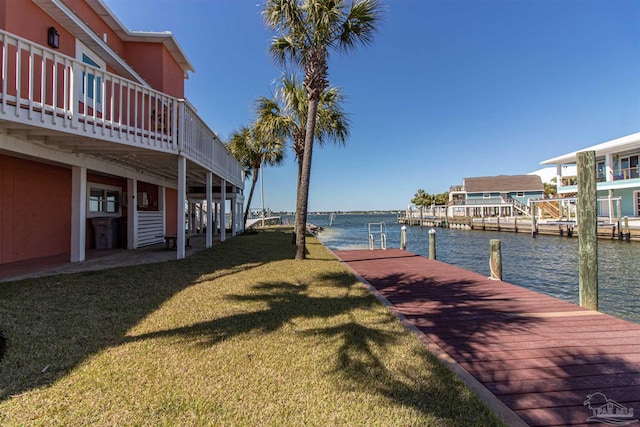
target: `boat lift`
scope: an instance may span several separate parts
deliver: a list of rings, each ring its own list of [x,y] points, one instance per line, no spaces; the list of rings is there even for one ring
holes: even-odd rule
[[[369,241],[369,249],[373,251],[377,237],[382,249],[385,250],[387,249],[386,240],[386,227],[384,221],[379,223],[368,223]]]

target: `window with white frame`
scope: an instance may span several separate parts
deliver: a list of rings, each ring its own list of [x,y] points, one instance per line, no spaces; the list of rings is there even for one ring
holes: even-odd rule
[[[121,210],[121,205],[120,201],[121,195],[121,189],[118,187],[108,186],[100,184],[88,183],[88,217],[105,216],[120,216]]]
[[[483,193],[483,198],[491,198],[491,193]]]
[[[526,195],[525,194],[524,192],[517,192],[516,195],[516,197],[521,198],[522,198]]]
[[[87,106],[100,110],[102,101],[102,90],[103,79],[92,69],[83,67],[80,71],[76,89],[81,101],[84,101],[86,93]],[[81,42],[77,40],[76,45],[76,59],[80,62],[96,69],[106,70],[106,62],[101,59]]]

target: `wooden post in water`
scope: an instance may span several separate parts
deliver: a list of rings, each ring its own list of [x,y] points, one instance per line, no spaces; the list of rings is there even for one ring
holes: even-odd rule
[[[490,270],[491,274],[490,278],[493,280],[502,280],[502,270],[501,247],[501,241],[497,239],[490,239]]]
[[[448,205],[449,204],[445,205],[445,228],[449,228],[448,210]]]
[[[597,253],[597,203],[596,182],[595,151],[577,152],[578,192],[577,219],[578,231],[579,261],[579,296],[580,306],[595,310],[598,310],[598,276]]]
[[[534,203],[532,208],[531,215],[531,235],[534,239],[537,235],[536,214],[535,212],[536,210],[535,205]]]
[[[630,241],[630,231],[629,227],[628,218],[626,215],[624,218],[624,236],[626,241]]]
[[[622,234],[621,221],[622,217],[621,216],[621,200],[617,200],[617,221],[618,239],[622,241],[623,232]]]
[[[613,222],[614,208],[613,204],[614,190],[609,188],[608,193],[608,202],[609,218],[609,222],[612,223]]]
[[[564,215],[563,210],[563,202],[564,201],[560,200],[558,202],[558,219],[559,221],[563,219]]]
[[[434,260],[436,260],[436,230],[432,227],[429,231],[429,259]]]

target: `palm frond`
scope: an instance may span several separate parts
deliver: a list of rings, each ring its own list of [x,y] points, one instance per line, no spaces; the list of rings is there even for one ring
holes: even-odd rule
[[[354,50],[358,45],[362,45],[366,46],[372,43],[373,37],[378,30],[383,14],[383,7],[379,0],[360,0],[353,4],[340,28],[340,31],[336,38],[334,46],[341,52],[347,53]]]

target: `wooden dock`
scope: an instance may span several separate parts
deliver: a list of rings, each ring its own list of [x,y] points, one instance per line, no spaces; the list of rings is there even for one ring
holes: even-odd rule
[[[624,420],[624,408],[634,412],[625,419],[640,419],[640,325],[587,309],[509,283],[491,280],[482,275],[398,249],[388,250],[335,250],[335,254],[369,285],[397,316],[418,333],[428,347],[463,378],[509,425],[527,424],[533,426],[593,426],[597,408],[606,412],[619,411],[613,418]],[[609,402],[603,401],[598,392],[606,396]]]
[[[447,219],[441,218],[411,219],[399,216],[396,223],[405,225],[444,228],[452,228],[470,230],[513,232],[524,233],[532,235],[532,225],[530,219],[499,218],[495,217],[483,219],[465,217],[461,218],[453,217]],[[640,241],[640,230],[637,226],[626,229],[616,224],[607,224],[601,221],[597,228],[597,235],[599,239],[636,241]],[[552,221],[548,222],[537,223],[534,230],[536,235],[549,235],[573,237],[577,237],[578,229],[575,221]]]

